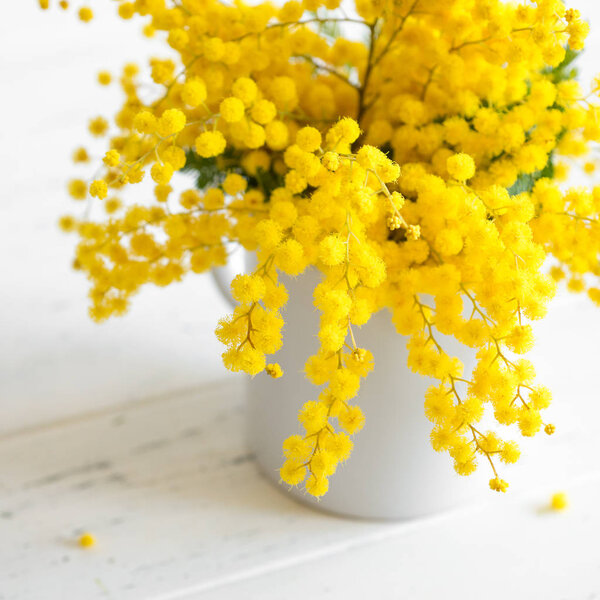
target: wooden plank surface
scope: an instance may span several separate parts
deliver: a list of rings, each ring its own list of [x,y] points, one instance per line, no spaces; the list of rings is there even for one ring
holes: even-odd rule
[[[49,600],[65,598],[135,600],[258,598],[365,598],[372,589],[386,597],[437,598],[446,590],[461,591],[461,597],[474,598],[494,582],[484,598],[531,598],[517,594],[518,589],[544,591],[542,598],[591,598],[600,583],[600,554],[598,550],[600,475],[592,438],[564,436],[545,457],[540,469],[530,459],[512,475],[513,494],[501,497],[486,492],[485,501],[429,518],[402,523],[369,522],[332,517],[295,503],[283,488],[275,488],[260,475],[244,442],[244,386],[229,382],[181,394],[157,397],[123,409],[108,411],[5,437],[0,443],[0,600]],[[551,514],[544,509],[559,480],[569,490],[573,506],[566,514]],[[97,545],[89,550],[78,547],[77,539],[84,530],[97,537]]]
[[[438,600],[442,598],[469,600],[543,599],[548,600],[593,600],[600,597],[600,554],[597,541],[600,519],[597,506],[600,501],[600,474],[569,486],[572,509],[563,515],[546,510],[539,493],[507,501],[501,506],[475,509],[424,521],[397,531],[392,536],[343,549],[333,554],[241,581],[200,594],[185,597],[191,600],[230,600],[240,598],[247,600],[302,600],[310,597],[331,600],[342,598],[361,600],[367,598]]]
[[[257,573],[300,558],[307,553],[351,543],[356,536],[379,531],[384,525],[335,519],[299,505],[259,476],[243,439],[242,386],[227,384],[168,398],[158,398],[121,411],[113,411],[4,439],[0,445],[0,599],[5,600],[39,600],[43,598],[114,598],[119,600],[161,598],[188,588],[207,589],[248,573]],[[76,545],[79,533],[90,530],[98,539],[97,547],[85,551]]]

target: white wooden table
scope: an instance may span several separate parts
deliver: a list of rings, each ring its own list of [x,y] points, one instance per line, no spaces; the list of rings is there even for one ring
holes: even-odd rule
[[[559,477],[569,492],[573,507],[562,515],[544,510],[551,487],[548,483],[506,497],[431,518],[405,523],[377,523],[334,518],[297,504],[259,475],[243,442],[243,406],[239,384],[228,382],[180,394],[169,394],[129,406],[6,437],[0,444],[1,501],[0,600],[81,599],[158,600],[181,598],[249,599],[366,598],[375,592],[385,598],[488,598],[593,598],[600,590],[600,557],[598,550],[600,470],[570,475],[561,463],[550,479]],[[76,546],[79,534],[85,530],[97,536],[97,546],[87,551]]]
[[[97,327],[86,317],[86,282],[69,268],[73,240],[60,235],[55,226],[57,215],[72,208],[63,191],[71,149],[83,138],[88,116],[114,109],[118,93],[95,87],[95,72],[104,66],[114,71],[126,55],[142,58],[157,44],[114,39],[136,27],[113,19],[114,3],[93,3],[100,18],[86,27],[72,15],[39,13],[34,1],[11,3],[0,23],[0,75],[6,84],[0,99],[0,325],[0,600],[114,600],[369,598],[452,598],[584,600],[600,597],[600,469],[597,433],[600,411],[598,387],[600,315],[584,298],[558,298],[547,320],[539,325],[535,359],[540,377],[554,389],[556,400],[550,418],[560,428],[556,436],[526,444],[523,463],[508,472],[512,492],[501,497],[486,493],[477,502],[450,513],[406,523],[353,521],[321,514],[296,503],[261,478],[244,444],[243,380],[229,376],[219,364],[220,346],[211,334],[217,319],[228,310],[207,277],[196,277],[170,289],[143,292],[127,317]],[[572,508],[558,515],[545,509],[552,491],[567,490]],[[600,40],[600,30],[592,39],[584,72],[592,74]],[[83,550],[76,543],[82,531],[93,532],[97,546]],[[582,0],[574,3],[592,16],[600,11]]]

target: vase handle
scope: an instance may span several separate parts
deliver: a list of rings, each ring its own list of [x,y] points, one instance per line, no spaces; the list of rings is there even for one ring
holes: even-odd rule
[[[224,266],[222,267],[215,267],[211,270],[211,274],[218,290],[227,303],[233,308],[236,304],[231,294],[230,287],[230,283],[233,277],[233,270],[228,266]]]
[[[230,285],[232,280],[236,274],[246,272],[246,267],[247,259],[244,252],[235,252],[230,255],[226,265],[219,267],[214,267],[210,271],[217,288],[227,303],[233,308],[238,305],[231,294]]]

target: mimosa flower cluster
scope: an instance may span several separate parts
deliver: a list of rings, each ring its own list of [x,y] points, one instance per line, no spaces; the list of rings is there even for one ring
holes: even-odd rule
[[[281,479],[319,497],[328,491],[329,478],[352,451],[354,435],[366,422],[356,402],[361,382],[377,363],[376,351],[360,345],[360,330],[378,310],[389,308],[396,331],[407,338],[410,369],[438,381],[425,396],[425,414],[432,423],[431,442],[435,451],[448,452],[459,475],[471,475],[482,462],[491,469],[490,488],[504,493],[509,485],[499,474],[499,465],[517,462],[521,452],[510,431],[529,437],[555,428],[542,417],[552,398],[549,390],[536,381],[534,364],[522,357],[534,346],[531,322],[542,318],[561,278],[575,292],[585,291],[600,305],[600,188],[563,189],[567,160],[593,175],[595,163],[588,153],[600,138],[599,80],[584,94],[574,77],[572,63],[589,30],[579,13],[557,0],[506,2],[498,0],[357,0],[354,4],[332,0],[289,0],[283,6],[228,4],[215,0],[138,0],[114,3],[121,18],[144,20],[143,34],[165,36],[169,56],[152,58],[145,67],[127,63],[118,78],[103,70],[97,76],[101,86],[118,80],[126,97],[114,120],[99,116],[89,121],[90,134],[108,139],[97,176],[71,180],[69,194],[89,204],[83,218],[62,217],[61,226],[80,235],[75,263],[90,279],[91,316],[99,321],[124,312],[134,294],[147,284],[163,286],[226,263],[232,244],[256,253],[257,269],[234,278],[230,289],[239,306],[218,324],[216,334],[225,346],[223,361],[231,371],[286,377],[274,356],[282,343],[283,309],[288,297],[284,280],[315,268],[323,275],[314,292],[314,304],[320,313],[319,351],[306,359],[305,376],[317,387],[298,413],[302,431],[284,440]],[[449,335],[476,353],[477,365],[470,373],[443,345]],[[155,187],[145,204],[127,201],[127,188],[146,180]],[[177,171],[194,171],[198,184],[175,195],[173,185]],[[108,216],[98,220],[88,218],[90,203],[102,204]],[[84,165],[91,161],[88,149],[77,148],[73,160]],[[362,31],[355,42],[343,36],[349,26]],[[485,413],[494,417],[493,431],[480,425]],[[91,10],[79,10],[82,21],[91,21]],[[147,81],[152,80],[154,93],[148,100]]]

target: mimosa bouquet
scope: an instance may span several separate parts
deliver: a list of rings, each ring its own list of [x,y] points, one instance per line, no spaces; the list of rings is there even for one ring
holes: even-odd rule
[[[317,388],[298,413],[303,433],[284,440],[281,479],[319,497],[328,491],[328,478],[352,452],[352,436],[364,426],[364,415],[354,401],[374,364],[372,349],[362,347],[360,330],[375,312],[388,308],[397,333],[407,337],[410,369],[438,381],[425,396],[425,413],[432,423],[431,442],[434,450],[448,452],[459,475],[470,475],[481,461],[491,469],[490,489],[505,492],[508,485],[498,474],[499,463],[514,463],[521,455],[517,444],[479,425],[485,413],[528,436],[555,430],[541,415],[551,402],[550,390],[536,382],[534,365],[522,357],[534,343],[530,321],[542,318],[560,280],[600,305],[600,288],[591,286],[600,272],[600,189],[561,188],[569,160],[591,175],[596,163],[587,157],[590,144],[600,140],[600,104],[594,104],[600,80],[588,94],[581,91],[572,64],[589,29],[578,13],[557,0],[507,2],[493,0],[291,0],[280,6],[211,0],[140,0],[114,3],[121,18],[144,20],[143,34],[165,37],[167,57],[152,58],[145,69],[127,63],[119,79],[126,99],[111,124],[100,116],[89,123],[92,135],[108,137],[103,163],[93,180],[75,179],[68,185],[73,198],[101,205],[108,216],[91,221],[88,207],[81,219],[65,215],[59,224],[80,236],[74,265],[90,279],[91,317],[98,321],[126,312],[131,297],[147,284],[164,286],[224,264],[235,244],[256,255],[256,269],[234,277],[230,289],[239,306],[215,328],[228,370],[286,377],[272,355],[281,347],[282,310],[289,295],[280,275],[296,277],[308,269],[318,269],[322,278],[314,290],[314,305],[320,312],[319,349],[305,364],[305,375]],[[476,351],[477,364],[471,373],[443,348],[445,335]],[[145,204],[127,201],[128,187],[152,181]],[[177,171],[195,175],[195,184],[174,195]],[[74,161],[88,163],[88,150],[79,147]],[[78,12],[84,22],[93,17],[89,7]],[[100,84],[110,84],[111,74],[100,72]]]

